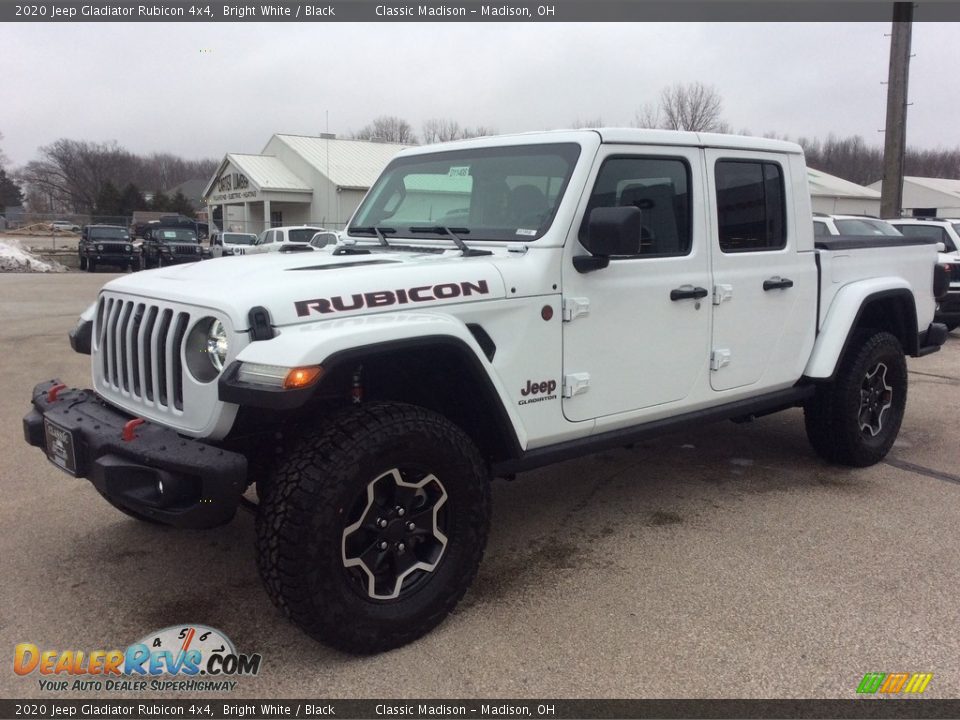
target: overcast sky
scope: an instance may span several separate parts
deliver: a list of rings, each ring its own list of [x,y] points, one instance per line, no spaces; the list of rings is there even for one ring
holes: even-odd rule
[[[62,137],[95,141],[114,140],[132,152],[168,151],[188,157],[221,157],[228,152],[260,152],[273,132],[315,134],[324,131],[329,112],[329,131],[346,135],[381,113],[402,116],[418,131],[426,118],[446,118],[507,132],[567,127],[576,121],[601,117],[605,125],[629,125],[638,107],[656,99],[663,85],[697,80],[717,87],[724,100],[724,118],[735,128],[797,137],[860,134],[871,144],[882,144],[889,45],[889,24],[740,24],[398,23],[152,24],[0,24],[0,52],[5,68],[0,107],[1,148],[16,167],[36,158],[38,147]],[[915,23],[907,143],[930,148],[960,146],[960,24]]]

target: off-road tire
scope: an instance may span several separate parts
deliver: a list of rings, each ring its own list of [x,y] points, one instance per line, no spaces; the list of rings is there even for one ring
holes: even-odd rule
[[[960,327],[960,321],[953,321],[945,323],[947,328],[948,332],[951,332],[959,327]]]
[[[890,333],[871,330],[859,330],[852,338],[833,381],[818,386],[815,394],[804,406],[805,427],[809,441],[819,455],[830,462],[855,467],[864,467],[877,463],[887,455],[897,436],[903,419],[907,393],[907,368],[903,350],[897,338]],[[878,434],[874,436],[860,426],[861,390],[867,375],[881,364],[886,367],[885,380],[892,388],[891,406],[884,411]]]
[[[87,260],[84,256],[80,255],[79,258],[79,269],[82,271],[86,271],[87,267]]]
[[[334,415],[314,430],[306,432],[279,463],[259,505],[256,527],[258,568],[270,599],[297,625],[317,640],[349,653],[364,654],[383,651],[409,643],[430,631],[455,607],[475,577],[485,547],[490,519],[489,470],[475,445],[465,433],[443,416],[419,407],[397,403],[373,403],[353,406]],[[350,513],[375,479],[394,468],[411,468],[441,480],[446,496],[446,545],[432,572],[421,576],[415,585],[395,599],[372,599],[344,565],[343,538],[350,524]]]
[[[86,267],[87,272],[92,272],[90,273],[96,272],[96,261],[88,258],[87,260]]]

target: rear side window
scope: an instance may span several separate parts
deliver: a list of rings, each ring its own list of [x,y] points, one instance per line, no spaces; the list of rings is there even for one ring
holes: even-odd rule
[[[677,158],[649,157],[611,157],[605,161],[598,174],[579,235],[582,244],[589,249],[588,229],[590,213],[597,207],[636,206],[641,212],[640,256],[673,256],[689,254],[691,247],[690,169],[685,160]]]
[[[780,165],[772,162],[736,160],[719,160],[715,166],[718,218],[718,229],[720,249],[726,253],[783,249],[786,245],[786,212],[783,173]]]
[[[822,222],[814,221],[813,225],[814,229],[814,233],[815,237],[830,236],[829,230],[826,223]]]
[[[909,237],[916,237],[929,238],[936,242],[943,242],[948,253],[956,250],[955,246],[945,229],[939,226],[927,225],[899,225],[898,228],[903,235]]]

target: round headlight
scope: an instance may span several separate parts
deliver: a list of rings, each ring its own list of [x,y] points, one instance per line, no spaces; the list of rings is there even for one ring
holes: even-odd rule
[[[222,323],[218,320],[214,320],[209,327],[207,338],[207,350],[210,361],[218,372],[223,370],[224,365],[229,348],[229,343],[226,331]]]
[[[214,381],[222,372],[229,350],[229,342],[227,330],[223,323],[215,318],[206,316],[193,325],[185,340],[184,357],[191,376],[200,383],[208,383]]]
[[[132,249],[131,245],[127,244],[124,248],[126,252],[130,252]]]
[[[104,249],[102,244],[99,244],[96,246],[98,251],[102,252],[103,250]]]

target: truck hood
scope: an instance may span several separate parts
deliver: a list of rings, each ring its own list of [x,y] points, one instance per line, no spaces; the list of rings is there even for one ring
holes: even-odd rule
[[[445,305],[505,298],[504,279],[491,260],[494,256],[462,257],[455,251],[432,253],[372,252],[368,254],[334,255],[328,251],[292,253],[274,253],[228,257],[140,272],[118,278],[104,285],[106,291],[215,309],[227,314],[236,330],[247,330],[249,310],[258,306],[267,308],[276,327],[285,325],[410,308],[425,309]]]

